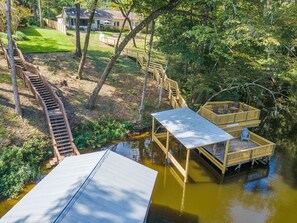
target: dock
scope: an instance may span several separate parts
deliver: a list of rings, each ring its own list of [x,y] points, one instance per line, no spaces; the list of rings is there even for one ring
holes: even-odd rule
[[[242,164],[251,162],[251,166],[259,162],[268,163],[275,150],[275,144],[247,129],[247,127],[253,127],[259,125],[260,110],[244,104],[245,103],[236,103],[229,101],[227,102],[217,102],[208,103],[197,113],[188,108],[178,108],[152,114],[152,139],[162,150],[165,154],[166,158],[178,171],[184,178],[184,183],[188,182],[188,166],[191,150],[196,150],[205,157],[219,169],[224,176],[229,167],[240,168]],[[172,137],[181,144],[186,151],[185,165],[181,165],[182,161],[178,161],[172,152],[170,145],[170,140]],[[241,134],[244,127],[248,134],[248,140],[241,140]]]

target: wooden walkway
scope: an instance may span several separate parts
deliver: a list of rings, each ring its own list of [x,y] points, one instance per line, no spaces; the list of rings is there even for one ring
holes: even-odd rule
[[[48,82],[40,73],[39,68],[28,62],[24,59],[22,52],[18,48],[16,44],[14,44],[14,54],[15,64],[17,76],[21,78],[24,82],[27,87],[29,87],[32,93],[35,97],[37,101],[41,106],[45,115],[46,120],[49,128],[52,140],[54,152],[54,158],[51,162],[52,166],[53,165],[63,160],[65,156],[79,155],[79,152],[74,144],[72,135],[68,120],[67,115],[62,102],[58,96],[54,92],[51,86]],[[7,61],[8,67],[10,68],[9,58],[8,53],[7,46],[3,45],[1,41],[1,45],[4,56]]]
[[[177,108],[188,107],[188,106],[185,100],[181,94],[178,83],[174,80],[168,77],[162,64],[154,62],[150,62],[149,67],[149,71],[153,76],[153,77],[157,82],[160,87],[163,86],[164,88],[168,93],[168,97],[170,101],[170,103],[173,108]],[[128,57],[134,58],[138,62],[141,67],[142,70],[145,70],[146,68],[147,57],[145,53],[134,50],[128,49],[124,49],[122,53],[124,55]],[[105,38],[101,37],[100,41],[108,45],[115,46],[115,39],[109,38]],[[164,84],[162,83],[163,81],[164,79]]]

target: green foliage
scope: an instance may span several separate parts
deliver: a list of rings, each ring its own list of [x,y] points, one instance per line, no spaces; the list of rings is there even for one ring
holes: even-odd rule
[[[34,138],[27,142],[21,147],[4,148],[3,152],[0,156],[0,197],[9,197],[14,198],[24,189],[25,185],[35,180],[40,174],[40,164],[47,158],[49,154],[46,149],[47,145],[45,141]]]
[[[3,32],[0,32],[0,38],[3,39],[7,39],[7,34]]]
[[[117,140],[124,139],[127,135],[132,129],[132,124],[125,122],[123,123],[114,119],[110,118],[106,118],[93,122],[89,121],[81,124],[74,129],[74,141],[78,149],[95,149],[112,142],[113,140]]]
[[[15,41],[25,41],[30,39],[25,35],[25,34],[20,31],[18,31],[15,33],[16,34],[12,36]]]
[[[157,47],[170,58],[168,75],[179,82],[189,105],[195,109],[206,102],[211,96],[217,94],[212,100],[239,100],[253,105],[261,109],[263,124],[259,130],[273,137],[291,135],[297,129],[296,108],[296,77],[297,71],[296,48],[297,30],[296,21],[297,4],[292,1],[246,1],[242,0],[234,1],[227,0],[221,1],[214,0],[210,1],[200,0],[193,0],[179,9],[182,13],[168,13],[160,20],[157,32],[158,38]],[[248,85],[254,82],[259,85]]]

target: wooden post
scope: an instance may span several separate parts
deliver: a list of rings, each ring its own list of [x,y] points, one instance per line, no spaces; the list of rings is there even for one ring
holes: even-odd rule
[[[230,140],[227,140],[225,151],[224,157],[223,168],[222,173],[225,174],[227,162],[227,160],[230,144]]]
[[[168,158],[169,144],[169,131],[167,131],[166,142],[166,160]]]
[[[155,119],[156,118],[152,117],[152,143],[154,141],[153,137],[154,135],[155,123]]]
[[[189,163],[190,153],[190,149],[187,149],[186,160],[185,174],[184,179],[184,183],[187,183],[188,179],[188,171]]]

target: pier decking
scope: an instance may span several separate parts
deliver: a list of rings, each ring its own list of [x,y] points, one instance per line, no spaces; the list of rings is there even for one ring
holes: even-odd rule
[[[253,107],[244,103],[231,101],[220,101],[218,102],[208,102],[201,107],[198,113],[202,116],[221,128],[225,130],[238,129],[245,127],[254,127],[260,125],[260,110]]]
[[[253,142],[249,142],[245,141],[241,142],[240,139],[234,139],[230,141],[230,144],[229,153],[244,151],[258,146],[257,144]],[[225,152],[225,148],[224,144],[213,144],[215,145],[210,145],[203,147],[205,149],[220,161],[223,163],[224,159]]]
[[[166,155],[166,159],[169,159],[171,162],[184,177],[184,182],[187,182],[188,176],[188,166],[190,155],[190,150],[194,149],[198,150],[200,154],[202,154],[218,168],[224,175],[228,167],[235,166],[238,168],[244,163],[251,162],[253,165],[256,161],[260,160],[264,162],[269,160],[274,153],[275,144],[264,138],[248,130],[249,137],[249,141],[241,141],[241,135],[242,129],[224,130],[218,126],[188,108],[179,108],[152,114],[153,118],[152,140],[161,148]],[[186,163],[183,167],[174,156],[174,153],[170,151],[170,137],[174,137],[186,150]],[[155,121],[158,121],[166,130],[166,132],[158,132],[155,129],[156,125]],[[233,115],[237,115],[235,111]]]

